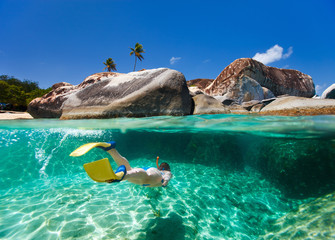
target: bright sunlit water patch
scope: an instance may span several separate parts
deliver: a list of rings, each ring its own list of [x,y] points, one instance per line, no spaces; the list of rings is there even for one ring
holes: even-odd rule
[[[233,239],[253,237],[259,235],[270,222],[289,210],[292,202],[284,200],[281,193],[254,172],[238,173],[231,173],[198,165],[182,164],[172,164],[174,172],[180,173],[171,182],[169,187],[164,189],[160,188],[152,189],[134,185],[127,182],[115,184],[95,184],[83,173],[73,175],[69,177],[60,176],[44,180],[36,180],[25,184],[15,189],[7,189],[2,191],[1,203],[7,203],[1,206],[1,213],[5,220],[1,225],[1,235],[14,239],[24,237],[45,239],[51,236],[55,238],[60,237],[64,239],[73,237],[118,239],[122,238],[139,239],[154,238],[173,239],[175,235],[189,239],[204,238],[229,237]],[[145,162],[150,163],[145,159],[131,162],[135,165],[141,165]],[[203,175],[208,172],[204,182]],[[177,230],[171,232],[171,228]]]
[[[299,206],[308,204],[318,198],[335,190],[333,174],[322,177],[327,169],[333,170],[335,145],[335,118],[330,116],[295,118],[222,115],[211,116],[165,117],[129,119],[63,121],[54,120],[4,121],[0,122],[0,223],[0,239],[191,239],[256,239],[282,226],[288,229],[287,223],[279,225],[276,221],[299,210]],[[170,164],[174,176],[167,188],[147,188],[126,182],[107,184],[93,182],[85,173],[82,165],[87,162],[109,157],[114,169],[116,165],[108,154],[99,149],[94,149],[82,157],[74,158],[68,155],[83,143],[115,140],[120,153],[127,157],[133,167],[155,166],[156,155]],[[302,184],[298,185],[291,179],[298,179]]]

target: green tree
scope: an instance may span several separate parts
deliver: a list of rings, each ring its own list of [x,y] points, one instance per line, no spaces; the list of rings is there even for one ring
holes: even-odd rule
[[[14,85],[10,85],[9,90],[9,103],[11,103],[15,108],[20,109],[25,109],[26,107],[26,95],[22,88],[22,87]]]
[[[21,86],[11,85],[4,81],[0,81],[0,102],[12,104],[14,107],[15,108],[25,108],[26,104],[26,95]]]
[[[137,60],[138,58],[141,62],[143,58],[144,59],[144,57],[142,55],[142,53],[145,53],[142,45],[138,43],[136,43],[135,48],[129,48],[133,51],[130,52],[130,56],[132,56],[134,53],[135,57],[135,63],[133,72],[134,71],[135,71]]]
[[[0,75],[0,102],[2,103],[11,104],[12,106],[11,110],[26,110],[27,106],[31,100],[35,98],[40,97],[47,93],[51,91],[51,88],[45,89],[40,89],[37,82],[33,82],[29,80],[22,81],[13,77],[9,77],[8,75]]]
[[[0,80],[0,102],[3,103],[8,103],[9,89],[9,84],[6,82],[2,80]]]
[[[108,58],[103,64],[106,66],[103,70],[107,69],[109,73],[110,72],[112,71],[110,70],[117,71],[116,66],[116,65],[112,59],[113,58]]]
[[[23,91],[26,92],[30,92],[34,90],[39,89],[38,84],[37,82],[29,81],[31,80],[26,80],[22,81],[13,77],[11,77],[7,75],[0,75],[0,80],[4,81],[9,84],[12,85],[14,85],[22,87]]]
[[[42,96],[48,93],[53,89],[51,88],[47,88],[49,89],[36,89],[28,93],[26,93],[26,105],[27,105],[34,99]]]

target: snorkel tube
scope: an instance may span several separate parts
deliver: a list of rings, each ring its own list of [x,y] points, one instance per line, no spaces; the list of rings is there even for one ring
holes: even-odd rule
[[[160,156],[157,156],[156,163],[157,168],[159,169],[159,163],[158,165],[159,157]]]

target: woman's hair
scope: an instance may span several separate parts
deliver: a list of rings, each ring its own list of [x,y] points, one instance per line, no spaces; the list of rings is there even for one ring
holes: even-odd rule
[[[169,164],[165,162],[164,162],[160,164],[159,169],[160,170],[171,171],[170,168]]]

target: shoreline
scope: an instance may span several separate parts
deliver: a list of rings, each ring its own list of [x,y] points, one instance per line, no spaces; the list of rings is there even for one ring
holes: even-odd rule
[[[26,112],[8,111],[1,110],[0,113],[0,120],[22,120],[33,119],[33,118],[30,114]]]

